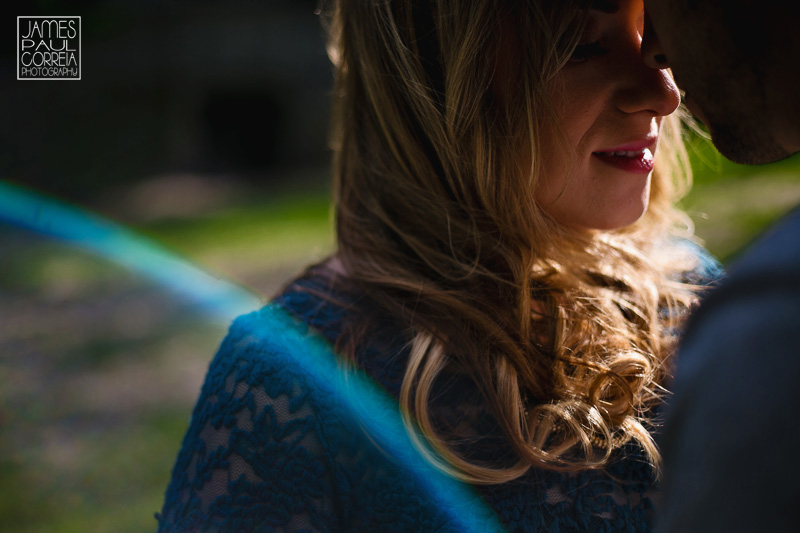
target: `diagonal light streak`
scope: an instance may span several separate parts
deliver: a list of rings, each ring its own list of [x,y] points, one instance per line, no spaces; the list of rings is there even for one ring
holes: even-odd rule
[[[338,398],[395,459],[422,482],[432,502],[444,510],[459,531],[498,532],[504,531],[494,513],[472,487],[447,476],[430,465],[415,448],[406,432],[395,401],[373,380],[361,372],[345,378],[329,345],[324,339],[307,331],[276,304],[270,304],[258,311],[263,316],[268,327],[251,332],[254,340],[287,358],[288,362],[302,369],[316,382],[320,389]],[[235,317],[262,308],[262,300],[251,292],[229,281],[213,276],[155,242],[102,217],[0,181],[0,220],[68,242],[146,276],[198,305],[214,318],[228,322]]]
[[[77,208],[0,181],[0,219],[16,225],[62,240],[89,251],[145,276],[194,303],[207,314],[217,319],[227,322],[239,315],[259,308],[263,303],[257,295],[227,280],[214,276],[159,244],[109,220]]]

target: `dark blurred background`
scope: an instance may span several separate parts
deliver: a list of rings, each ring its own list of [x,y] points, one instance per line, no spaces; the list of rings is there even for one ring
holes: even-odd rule
[[[301,269],[332,251],[333,243],[329,213],[329,154],[326,145],[332,76],[315,0],[201,1],[105,0],[6,2],[0,11],[0,157],[0,180],[88,213],[98,213],[143,237],[142,246],[160,247],[265,299]],[[152,531],[173,462],[207,366],[232,317],[225,311],[209,312],[173,290],[169,281],[158,281],[74,244],[4,221],[0,215],[0,531],[29,532]],[[723,160],[702,137],[687,136],[697,185],[684,203],[709,249],[727,263],[763,228],[800,201],[799,157],[764,167],[740,167]],[[79,14],[82,18],[81,81],[16,81],[16,16]]]
[[[7,39],[0,58],[0,114],[3,118],[0,167],[5,178],[76,201],[92,201],[121,187],[166,174],[189,173],[210,176],[221,183],[232,177],[257,187],[285,179],[281,169],[327,163],[326,141],[331,75],[315,0],[208,1],[88,0],[82,1],[34,1],[5,14],[3,23],[9,37],[16,34],[16,15],[78,14],[82,16],[82,77],[81,81],[41,82],[15,80],[15,41]]]

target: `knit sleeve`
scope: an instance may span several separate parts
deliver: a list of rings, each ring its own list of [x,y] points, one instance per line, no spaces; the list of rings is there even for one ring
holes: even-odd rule
[[[247,316],[237,321],[211,364],[174,469],[159,522],[159,532],[176,531],[333,531],[338,528],[334,509],[334,469],[327,450],[312,384],[279,354],[268,352],[264,345],[248,335]]]

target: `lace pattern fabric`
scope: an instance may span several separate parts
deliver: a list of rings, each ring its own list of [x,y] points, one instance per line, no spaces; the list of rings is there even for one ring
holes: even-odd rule
[[[303,375],[275,363],[266,364],[257,347],[235,337],[236,326],[211,365],[186,439],[177,461],[167,499],[161,526],[176,531],[218,531],[329,530],[332,513],[332,483],[329,477],[328,458],[318,436],[322,433],[317,413],[323,412],[310,394]]]
[[[211,364],[175,467],[159,520],[159,531],[245,532],[256,531],[459,531],[464,528],[454,519],[460,510],[446,509],[430,495],[423,483],[377,445],[339,399],[297,362],[264,342],[254,331],[282,336],[263,311],[238,318]],[[591,470],[572,475],[537,469],[510,483],[471,489],[487,505],[507,530],[528,532],[645,531],[651,527],[653,482],[651,469],[637,449],[631,446],[620,449],[614,462],[605,470]],[[317,283],[312,275],[300,279],[273,303],[303,322],[298,327],[314,330],[332,343],[340,332],[344,309],[326,303],[305,289]],[[396,397],[402,376],[404,346],[386,346],[398,337],[390,332],[368,349],[365,372]],[[704,256],[696,276],[705,283],[722,275],[712,258]]]
[[[337,397],[291,358],[271,350],[251,333],[276,326],[262,311],[238,319],[212,363],[176,465],[160,521],[160,531],[404,531],[411,527],[434,531],[459,531],[449,514],[433,500],[418,478],[401,468],[373,443]]]

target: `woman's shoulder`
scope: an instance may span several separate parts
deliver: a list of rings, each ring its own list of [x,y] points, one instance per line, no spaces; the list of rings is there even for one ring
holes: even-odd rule
[[[491,531],[495,516],[482,504],[470,513],[454,512],[463,502],[465,488],[436,472],[414,450],[390,396],[373,380],[356,371],[348,373],[319,328],[333,328],[345,310],[317,294],[318,280],[303,275],[263,308],[236,319],[212,362],[173,476],[161,520],[164,531],[173,526],[208,524],[216,520],[226,524],[223,530],[248,530],[259,521],[285,527],[298,523],[309,525],[309,530],[333,530],[347,523],[347,530],[465,530],[464,524],[482,525],[466,529]],[[213,471],[230,472],[230,481],[215,480]],[[244,521],[241,528],[228,527],[235,514]],[[213,502],[207,510],[196,509],[205,500]],[[292,501],[291,510],[280,509],[282,501]],[[196,494],[187,503],[182,499],[186,493]],[[245,473],[236,480],[233,473]]]
[[[175,467],[160,518],[160,531],[191,530],[249,531],[262,529],[266,523],[277,529],[305,526],[308,530],[335,530],[343,524],[397,523],[410,529],[436,529],[450,519],[434,505],[415,505],[420,489],[418,478],[397,469],[374,448],[362,429],[366,424],[388,444],[400,440],[402,425],[396,422],[388,434],[382,413],[391,411],[379,394],[367,394],[369,382],[344,378],[343,368],[330,343],[317,329],[334,325],[341,310],[315,294],[319,282],[307,274],[292,283],[278,297],[260,309],[235,319],[210,365]],[[395,507],[383,508],[380,499],[398,501]]]
[[[272,303],[278,306],[336,348],[349,347],[349,354],[341,356],[351,359],[363,371],[383,387],[393,397],[398,397],[404,373],[409,338],[406,330],[397,317],[392,316],[364,293],[347,281],[340,272],[330,268],[330,260],[311,267],[285,287]],[[348,340],[355,333],[359,340],[356,346],[348,346]]]
[[[210,372],[214,371],[216,367],[246,367],[251,376],[255,370],[278,366],[286,366],[280,363],[295,357],[299,354],[314,352],[319,357],[327,357],[327,346],[309,328],[307,323],[297,319],[275,302],[270,302],[259,310],[240,316],[234,320],[211,365]]]
[[[315,357],[317,364],[333,358],[331,347],[335,342],[344,314],[344,307],[336,304],[334,299],[322,296],[333,294],[319,266],[314,266],[292,281],[274,298],[261,308],[240,316],[234,320],[215,358],[215,362],[268,366],[280,365],[284,362],[291,361],[293,366],[301,367],[312,361],[299,361],[298,358]]]
[[[308,370],[325,366],[328,351],[324,342],[308,332],[307,327],[276,305],[271,304],[235,320],[210,366],[174,469],[160,518],[160,531],[209,530],[231,531],[256,530],[268,523],[278,528],[302,523],[312,530],[330,529],[338,519],[333,510],[337,471],[331,458],[338,448],[337,438],[347,434],[339,430],[340,411],[324,392],[324,382],[309,376]],[[275,507],[282,498],[293,503],[291,509]]]

